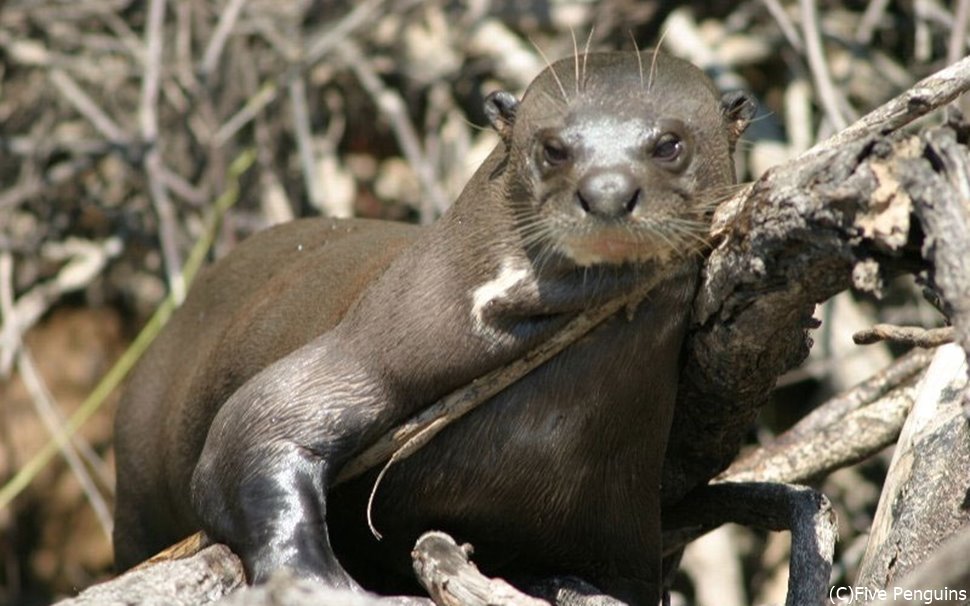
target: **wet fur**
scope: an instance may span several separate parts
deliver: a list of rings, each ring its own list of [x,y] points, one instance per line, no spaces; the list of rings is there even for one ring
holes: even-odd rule
[[[200,527],[241,555],[251,580],[261,582],[281,567],[332,585],[399,591],[407,588],[410,549],[419,532],[437,527],[475,545],[477,562],[490,574],[576,574],[635,604],[655,604],[658,597],[661,559],[659,481],[678,376],[679,355],[710,207],[732,182],[729,129],[710,83],[692,66],[672,59],[651,57],[651,75],[644,89],[641,58],[632,53],[591,54],[554,64],[536,79],[520,104],[504,96],[488,111],[503,139],[448,213],[427,229],[360,221],[301,220],[254,237],[206,273],[136,371],[117,418],[118,491],[115,544],[119,567],[127,567]],[[543,181],[534,172],[535,133],[578,107],[601,102],[600,113],[638,118],[685,112],[706,141],[685,179],[659,181],[642,220],[615,228],[652,251],[634,262],[580,266],[561,242],[563,234],[583,233],[582,221],[561,219],[573,201],[569,175]],[[620,293],[660,264],[671,274],[629,318],[615,318],[435,438],[423,451],[388,471],[374,505],[374,521],[386,538],[378,544],[368,532],[364,512],[374,474],[332,489],[331,481],[344,463],[384,432],[447,393],[522,354],[581,310]],[[503,282],[503,267],[530,269]]]

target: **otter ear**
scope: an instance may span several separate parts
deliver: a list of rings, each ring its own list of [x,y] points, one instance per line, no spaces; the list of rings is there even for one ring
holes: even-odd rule
[[[507,145],[510,141],[519,101],[513,94],[503,91],[497,91],[488,95],[485,100],[484,111],[491,125]]]
[[[728,135],[732,152],[737,141],[746,129],[754,115],[757,107],[756,102],[750,94],[744,91],[732,91],[723,94],[720,101],[721,112],[728,130]]]

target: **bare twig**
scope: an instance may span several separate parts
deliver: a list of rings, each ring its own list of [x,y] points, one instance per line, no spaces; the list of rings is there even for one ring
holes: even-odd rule
[[[94,511],[106,539],[110,541],[113,524],[110,509],[91,476],[81,460],[68,435],[64,434],[62,420],[57,411],[57,405],[46,386],[26,348],[22,346],[19,353],[17,368],[32,399],[39,417],[56,442],[57,446],[74,474]]]
[[[217,66],[226,42],[247,0],[230,0],[221,10],[219,21],[206,48],[199,70],[204,77],[214,72]]]
[[[815,154],[836,148],[869,135],[891,133],[951,101],[960,95],[970,90],[970,56],[922,80],[890,101],[869,113],[844,130],[813,147],[808,153]]]
[[[968,30],[970,26],[970,0],[959,0],[954,18],[953,28],[948,42],[947,53],[947,63],[953,63],[963,57],[966,46],[966,41]]]
[[[866,345],[886,341],[915,347],[928,348],[936,347],[953,341],[954,335],[952,327],[947,327],[931,329],[927,329],[920,327],[906,327],[887,324],[877,324],[869,329],[857,332],[853,336],[853,341],[859,345]]]
[[[910,381],[869,405],[848,413],[837,422],[820,428],[799,441],[787,441],[777,446],[760,449],[734,464],[719,477],[718,481],[759,481],[797,483],[808,482],[839,469],[867,459],[895,442],[913,404],[915,379]]]
[[[477,379],[470,384],[453,392],[425,409],[400,426],[392,430],[344,466],[337,477],[336,483],[348,481],[387,461],[385,468],[413,454],[448,425],[538,367],[607,319],[624,309],[635,308],[667,274],[657,271],[637,285],[634,290],[577,316],[555,334],[519,358]]]
[[[422,222],[429,223],[448,207],[450,203],[440,186],[436,169],[428,160],[422,148],[418,134],[407,114],[405,103],[397,93],[385,86],[370,63],[354,42],[348,41],[338,47],[338,53],[348,67],[353,70],[361,84],[371,96],[377,106],[388,119],[403,153],[420,180],[425,196],[421,209]]]
[[[357,4],[354,9],[333,26],[329,27],[315,35],[309,40],[305,48],[302,62],[289,71],[276,78],[263,84],[256,96],[252,98],[218,130],[213,139],[215,146],[222,146],[237,132],[252,120],[259,112],[276,99],[282,86],[286,84],[302,70],[313,65],[354,32],[367,24],[384,4],[385,0],[366,0]]]
[[[118,255],[122,249],[120,238],[112,238],[100,243],[71,239],[59,245],[52,243],[46,245],[46,255],[55,260],[70,259],[61,269],[55,278],[38,284],[22,295],[4,314],[3,325],[0,329],[0,376],[6,376],[14,359],[22,335],[39,320],[42,315],[64,294],[87,286],[101,271],[110,259]]]
[[[959,0],[954,17],[954,23],[948,44],[947,53],[947,63],[953,63],[963,57],[967,48],[967,35],[970,28],[970,0]],[[970,96],[965,94],[953,102],[964,116],[970,113]]]
[[[67,73],[60,69],[56,68],[50,70],[49,75],[50,80],[68,102],[84,117],[88,120],[101,135],[114,144],[124,146],[130,142],[129,138],[121,127],[102,110],[98,105]]]
[[[849,106],[845,99],[833,84],[824,52],[815,0],[799,0],[801,9],[802,25],[809,67],[819,94],[819,99],[834,127],[838,131],[842,131],[849,124],[845,111]]]
[[[288,86],[288,90],[293,114],[293,128],[295,133],[304,182],[309,199],[315,208],[323,208],[323,194],[318,176],[318,169],[313,146],[313,139],[306,99],[306,88],[302,76],[297,76],[292,79]]]
[[[0,327],[0,378],[7,379],[13,359],[22,343],[19,328],[19,322],[14,304],[13,273],[13,257],[11,253],[3,250],[0,254],[0,319],[2,323]]]
[[[804,45],[798,31],[785,9],[778,0],[762,0],[762,3],[778,25],[789,45],[800,54],[803,52]]]
[[[413,565],[419,580],[437,604],[461,604],[467,606],[486,606],[493,605],[514,606],[549,606],[548,602],[523,594],[503,580],[485,577],[469,559],[471,548],[458,546],[450,536],[440,532],[427,532],[419,538],[412,552]]]
[[[862,45],[868,45],[872,39],[874,33],[880,22],[884,17],[886,9],[889,5],[889,0],[872,0],[867,4],[865,12],[856,30],[855,41]]]
[[[142,137],[149,146],[143,163],[148,176],[151,197],[159,222],[160,240],[169,286],[177,305],[183,301],[186,293],[185,279],[181,272],[181,256],[178,250],[176,215],[162,175],[163,170],[158,138],[159,134],[157,107],[162,58],[163,26],[167,0],[152,0],[149,4],[149,14],[146,32],[145,68],[139,112],[139,119]]]

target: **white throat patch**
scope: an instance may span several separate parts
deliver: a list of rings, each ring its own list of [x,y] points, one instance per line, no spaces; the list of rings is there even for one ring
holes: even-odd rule
[[[494,328],[489,326],[484,316],[486,306],[495,301],[505,298],[512,289],[523,284],[534,286],[533,274],[530,266],[524,260],[506,258],[502,260],[499,271],[497,276],[474,289],[472,293],[472,305],[471,316],[475,332],[493,339],[499,335]]]

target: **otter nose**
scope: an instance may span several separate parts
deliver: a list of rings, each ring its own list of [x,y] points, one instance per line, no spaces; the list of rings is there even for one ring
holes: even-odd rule
[[[616,170],[597,170],[589,173],[582,177],[578,184],[577,194],[578,202],[585,212],[591,214],[609,218],[617,218],[631,213],[639,202],[641,191],[632,175],[624,171]]]

